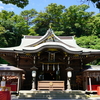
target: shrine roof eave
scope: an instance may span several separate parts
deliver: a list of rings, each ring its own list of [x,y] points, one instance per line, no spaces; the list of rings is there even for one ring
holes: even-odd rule
[[[21,73],[20,72],[24,73],[26,72],[22,69],[12,66],[7,66],[9,65],[5,66],[3,65],[2,67],[0,64],[0,72],[5,72],[3,71],[8,72],[17,72]]]
[[[92,65],[90,66],[88,67],[90,68],[85,69],[84,72],[100,72],[100,65]]]
[[[14,50],[14,51],[18,53],[18,52],[21,53],[35,53],[47,48],[54,48],[61,49],[68,53],[75,54],[82,54],[82,50],[81,50],[77,48],[72,48],[65,45],[61,43],[53,42],[46,42],[48,43],[43,43],[35,47],[25,47],[21,50],[16,50],[18,49]],[[86,53],[90,54],[90,52],[84,52],[84,54],[88,54]]]
[[[100,54],[100,50],[84,49],[82,48],[75,47],[71,48],[73,47],[69,47],[65,45],[64,44],[51,42],[52,43],[44,43],[39,45],[35,47],[26,47],[21,50],[16,50],[18,49],[14,50],[14,51],[18,53],[18,52],[21,53],[35,53],[47,48],[54,48],[61,49],[68,53],[75,54],[85,55],[94,54]]]
[[[73,47],[68,46],[64,44],[56,42],[45,42],[47,43],[43,43],[38,45],[34,47],[21,47],[21,46],[6,48],[0,48],[0,52],[4,52],[19,53],[36,53],[44,49],[49,48],[54,48],[61,49],[68,53],[74,54],[85,55],[96,54],[100,54],[100,50],[89,49],[83,48],[77,46]]]
[[[0,72],[14,72],[21,73],[25,73],[25,71],[21,71],[15,70],[0,70]]]
[[[88,72],[100,72],[100,70],[87,70],[83,71],[83,73]]]

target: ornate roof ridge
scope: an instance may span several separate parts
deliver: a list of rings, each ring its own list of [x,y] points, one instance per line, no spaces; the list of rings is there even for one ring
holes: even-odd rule
[[[36,36],[28,35],[24,35],[24,38],[27,39],[39,39],[43,36]],[[56,36],[59,37],[61,39],[73,39],[73,36]]]
[[[36,36],[28,35],[24,35],[24,38],[27,39],[38,39],[42,37],[43,36]]]
[[[54,33],[52,29],[47,30],[46,34],[43,36],[42,37],[38,37],[38,36],[33,37],[33,39],[39,39],[35,43],[32,43],[32,44],[28,45],[28,47],[32,46],[33,47],[45,42],[61,42],[61,43],[68,45],[62,41],[62,39],[72,39],[72,41],[74,36],[57,36]],[[32,37],[31,37],[32,38]],[[70,46],[70,45],[69,45]],[[72,47],[72,46],[71,47]]]

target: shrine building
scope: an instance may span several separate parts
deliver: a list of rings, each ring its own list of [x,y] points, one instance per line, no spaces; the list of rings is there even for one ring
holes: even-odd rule
[[[0,48],[0,57],[10,63],[10,65],[15,66],[24,70],[25,72],[25,79],[20,82],[23,82],[20,89],[25,90],[65,90],[69,89],[76,90],[93,90],[93,87],[91,86],[98,86],[100,83],[100,77],[99,79],[100,74],[100,70],[99,66],[94,67],[93,66],[94,70],[89,70],[93,67],[90,68],[90,66],[88,67],[85,65],[91,62],[100,58],[100,50],[89,49],[80,47],[76,44],[76,39],[75,41],[74,36],[56,36],[53,31],[52,29],[49,29],[44,36],[25,36],[23,37],[20,45],[15,47]]]

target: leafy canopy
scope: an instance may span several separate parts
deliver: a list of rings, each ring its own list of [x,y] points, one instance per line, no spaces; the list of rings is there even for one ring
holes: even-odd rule
[[[66,36],[71,35],[75,35],[79,37],[79,36],[86,35],[90,35],[92,33],[90,28],[90,23],[88,23],[88,21],[91,22],[91,18],[94,13],[95,12],[86,12],[86,10],[90,7],[87,5],[78,5],[80,6],[75,5],[68,7],[70,8],[65,8],[65,6],[61,5],[57,5],[56,3],[52,3],[50,4],[46,7],[46,8],[44,12],[39,12],[36,17],[31,21],[34,23],[33,28],[37,34],[38,33],[40,35],[44,35],[47,30],[49,27],[49,23],[52,23],[52,29],[55,31],[56,35],[64,35]]]
[[[6,4],[9,4],[10,3],[17,6],[18,7],[24,8],[27,4],[28,6],[29,0],[0,0],[1,1]],[[87,1],[87,2],[91,2],[90,1],[95,4],[98,9],[100,9],[100,0],[81,0],[82,3],[83,1],[83,3]],[[67,0],[66,2],[68,2]],[[33,0],[33,1],[34,1],[35,0]]]
[[[9,4],[10,3],[17,6],[18,7],[24,8],[29,2],[29,0],[0,0],[1,1],[6,4]]]
[[[24,8],[27,4],[28,6],[29,0],[0,0],[1,1],[6,4],[9,4],[10,3],[17,6],[18,7]],[[87,1],[87,2],[91,2],[90,1],[95,4],[98,9],[100,9],[100,0],[81,0],[82,3],[83,1],[83,3]],[[68,2],[67,0],[66,2]],[[35,0],[33,0],[33,1],[34,1]]]
[[[95,4],[98,9],[100,9],[100,0],[86,0],[86,1],[91,2],[90,1]],[[84,2],[85,0],[83,0]]]
[[[7,46],[5,47],[9,46],[7,47],[11,46],[15,46],[20,44],[21,40],[23,34],[28,34],[29,32],[29,25],[28,27],[27,23],[23,17],[19,15],[15,15],[14,12],[10,12],[3,10],[4,11],[0,12],[0,43],[4,43],[2,44],[0,44],[1,47],[3,47]]]

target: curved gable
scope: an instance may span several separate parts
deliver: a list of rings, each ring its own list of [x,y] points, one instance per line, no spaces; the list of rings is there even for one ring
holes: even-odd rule
[[[32,43],[31,41],[32,44],[26,46],[29,47],[34,47],[43,43],[50,42],[55,42],[64,44],[68,46],[69,47],[75,48],[69,44],[68,44],[62,41],[66,40],[64,39],[69,39],[73,40],[73,37],[69,36],[71,37],[66,36],[68,37],[64,36],[59,36],[57,37],[54,33],[52,29],[49,29],[43,37],[37,39],[38,40]],[[33,41],[34,40],[37,38],[34,39],[33,37]]]

